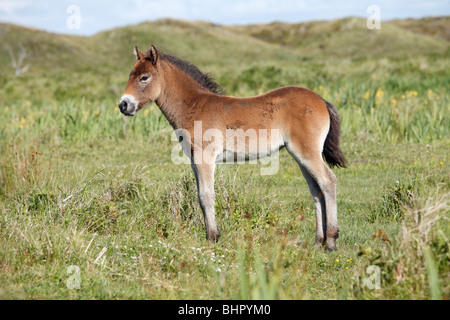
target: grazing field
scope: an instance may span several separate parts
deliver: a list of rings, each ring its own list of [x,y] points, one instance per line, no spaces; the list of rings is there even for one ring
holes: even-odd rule
[[[366,30],[364,19],[350,18],[327,22],[238,27],[223,27],[200,22],[164,20],[102,32],[90,38],[58,35],[11,25],[1,24],[0,71],[0,281],[0,299],[448,299],[450,295],[450,208],[449,152],[450,148],[450,45],[446,38],[428,34],[425,30],[442,30],[448,19],[383,22],[381,30]],[[336,106],[342,121],[342,149],[349,162],[348,169],[333,169],[338,179],[338,212],[340,235],[335,253],[314,246],[315,230],[314,204],[299,168],[285,149],[280,152],[279,172],[270,176],[260,176],[260,164],[218,166],[216,177],[216,213],[222,235],[217,245],[205,241],[203,218],[197,201],[194,177],[189,165],[175,165],[170,155],[177,142],[171,139],[172,129],[154,103],[132,118],[125,118],[116,107],[135,60],[131,50],[136,43],[144,51],[151,43],[210,72],[229,96],[253,96],[284,85],[299,85],[313,90]],[[15,76],[9,52],[15,55],[25,49],[30,70]]]

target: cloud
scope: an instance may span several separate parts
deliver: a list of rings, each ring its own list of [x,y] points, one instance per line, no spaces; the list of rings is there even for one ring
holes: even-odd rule
[[[31,1],[23,0],[3,0],[1,1],[0,2],[0,12],[8,14],[13,14],[17,9],[21,9],[28,5],[30,2]]]

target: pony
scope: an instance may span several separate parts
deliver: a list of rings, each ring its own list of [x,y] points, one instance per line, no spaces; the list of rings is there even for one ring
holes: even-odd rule
[[[217,242],[220,234],[215,215],[215,202],[214,177],[216,165],[224,161],[236,162],[238,158],[246,160],[263,158],[272,154],[285,147],[298,164],[307,183],[314,202],[316,222],[316,245],[325,245],[326,250],[336,250],[336,240],[339,236],[336,195],[337,179],[329,167],[346,167],[346,159],[339,147],[340,137],[340,119],[334,106],[312,91],[301,87],[293,86],[282,87],[257,96],[241,98],[223,95],[221,88],[208,74],[203,73],[194,65],[177,57],[159,52],[153,44],[144,55],[135,45],[134,51],[137,61],[132,69],[123,95],[118,104],[121,113],[127,116],[133,116],[149,102],[155,102],[177,134],[184,153],[188,156],[196,180],[199,204],[203,213],[207,240]],[[247,134],[250,130],[266,133],[265,139],[256,135],[256,139],[250,139]]]

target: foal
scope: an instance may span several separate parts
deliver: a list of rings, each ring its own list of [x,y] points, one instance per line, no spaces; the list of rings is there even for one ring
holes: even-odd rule
[[[233,160],[240,156],[248,160],[265,157],[285,147],[297,162],[307,182],[314,201],[316,218],[316,243],[325,244],[328,250],[336,249],[335,241],[338,237],[338,229],[336,195],[336,177],[323,160],[322,155],[330,166],[346,167],[346,161],[339,147],[340,121],[336,109],[314,92],[300,87],[283,87],[259,96],[247,98],[238,98],[220,95],[220,87],[190,63],[169,55],[161,53],[152,45],[145,55],[135,47],[137,62],[131,72],[127,86],[118,106],[123,115],[133,116],[149,102],[155,102],[176,132],[184,131],[178,135],[185,154],[190,158],[197,184],[199,202],[205,219],[206,235],[207,240],[217,241],[219,236],[215,213],[214,177],[216,163]],[[248,130],[252,130],[268,132],[268,139],[247,142],[245,134]],[[214,139],[196,139],[194,129],[201,120],[201,138],[213,129],[220,134],[214,135]],[[223,137],[229,137],[229,130],[234,130],[233,141],[228,141]],[[234,138],[246,142],[243,147],[234,142]]]

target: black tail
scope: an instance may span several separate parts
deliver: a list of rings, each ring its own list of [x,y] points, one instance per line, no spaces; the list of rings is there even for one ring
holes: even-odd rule
[[[329,132],[326,138],[323,150],[323,154],[325,159],[328,164],[332,167],[336,166],[346,168],[346,161],[345,157],[341,151],[339,147],[340,135],[340,119],[336,109],[332,104],[324,100],[330,117],[330,127]]]

